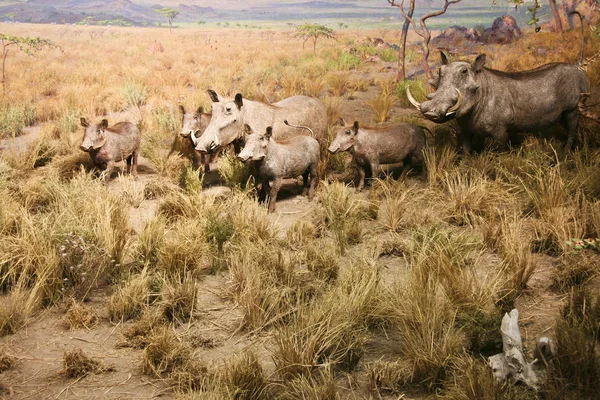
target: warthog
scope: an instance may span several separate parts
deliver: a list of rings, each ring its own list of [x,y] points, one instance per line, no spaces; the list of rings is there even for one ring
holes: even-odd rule
[[[196,150],[203,152],[210,152],[234,142],[243,140],[246,125],[252,132],[261,133],[265,132],[267,127],[272,126],[275,140],[283,140],[294,136],[311,134],[324,146],[327,132],[327,109],[321,101],[307,96],[293,96],[272,104],[244,99],[240,93],[236,94],[234,99],[221,98],[214,90],[208,90],[212,102],[212,118],[205,132],[196,143]]]
[[[186,112],[184,106],[180,104],[179,108],[182,115],[182,129],[180,133],[181,137],[184,139],[182,148],[180,150],[185,156],[191,158],[194,168],[198,170],[202,164],[205,172],[210,172],[210,161],[216,161],[217,155],[211,156],[195,150],[195,145],[203,133],[210,122],[211,118],[211,113],[204,113],[203,107],[199,107],[195,112]],[[172,153],[175,149],[175,142],[171,151]]]
[[[257,162],[257,182],[262,184],[262,197],[269,195],[268,212],[274,212],[276,203],[277,195],[285,178],[295,178],[302,175],[304,183],[303,195],[308,194],[309,201],[313,198],[318,179],[317,167],[320,156],[320,147],[317,140],[308,136],[296,136],[283,141],[274,141],[272,127],[267,127],[265,135],[254,133],[247,136],[245,148],[237,155],[242,162],[253,160]]]
[[[370,169],[373,179],[377,176],[380,164],[393,164],[403,162],[402,177],[408,172],[408,168],[413,165],[413,158],[419,160],[424,174],[425,170],[424,156],[422,151],[425,144],[425,134],[422,127],[406,123],[397,124],[379,128],[360,128],[357,120],[353,125],[340,128],[335,138],[328,149],[331,153],[335,154],[341,151],[349,151],[358,170],[359,180],[357,190],[362,190],[365,182],[366,171]]]
[[[504,72],[485,68],[486,54],[480,54],[472,64],[463,61],[449,62],[445,54],[441,53],[442,64],[437,79],[430,81],[436,92],[427,96],[429,100],[422,103],[416,102],[407,87],[407,95],[411,103],[429,120],[442,123],[455,118],[461,130],[460,135],[463,153],[471,152],[473,136],[491,136],[503,150],[508,146],[509,134],[538,131],[559,122],[567,131],[568,137],[566,148],[571,149],[576,138],[579,118],[578,105],[583,95],[589,91],[589,84],[582,67],[584,41],[582,36],[581,52],[576,65],[565,63],[550,63],[531,70],[519,72]]]
[[[80,149],[90,154],[92,161],[96,166],[105,170],[105,182],[109,181],[111,172],[116,162],[126,160],[127,164],[127,172],[137,177],[137,160],[139,152],[141,138],[139,129],[133,124],[129,122],[120,122],[108,128],[108,121],[104,118],[100,124],[89,124],[84,117],[80,121],[85,130],[83,140],[80,146]]]

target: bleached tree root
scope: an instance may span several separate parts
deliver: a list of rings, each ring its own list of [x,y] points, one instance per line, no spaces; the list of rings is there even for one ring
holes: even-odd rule
[[[540,386],[546,378],[546,366],[552,355],[551,347],[552,343],[550,339],[546,337],[542,337],[538,342],[534,351],[534,361],[527,363],[523,349],[520,331],[518,325],[518,319],[519,313],[517,309],[513,309],[510,313],[505,314],[502,320],[501,327],[501,333],[503,341],[503,353],[489,357],[489,364],[493,371],[496,378],[500,381],[504,381],[508,380],[514,384],[523,384],[534,390],[538,390]]]

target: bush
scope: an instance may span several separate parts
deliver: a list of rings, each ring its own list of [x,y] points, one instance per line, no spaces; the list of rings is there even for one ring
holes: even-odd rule
[[[410,87],[411,92],[413,96],[417,101],[421,102],[426,100],[426,93],[427,95],[426,87],[424,81],[419,80],[415,80],[411,81],[405,80],[397,83],[395,93],[400,103],[403,108],[413,108],[407,97],[406,92],[407,87]]]
[[[147,97],[147,90],[144,84],[133,81],[131,81],[122,89],[121,94],[124,100],[126,106],[135,107],[139,107],[143,105],[146,101]]]
[[[28,106],[4,106],[0,111],[0,139],[15,137],[19,135],[23,132],[23,128],[34,124],[36,120],[36,109]]]

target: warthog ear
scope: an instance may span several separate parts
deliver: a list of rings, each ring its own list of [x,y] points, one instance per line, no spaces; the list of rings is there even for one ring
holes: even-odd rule
[[[346,122],[345,121],[341,116],[336,123],[336,125],[342,126],[346,126]]]
[[[355,134],[358,134],[359,128],[359,123],[358,121],[354,121],[353,127]]]
[[[209,89],[207,91],[213,103],[214,102],[219,102],[219,98],[217,94],[214,90]]]
[[[238,92],[235,96],[234,102],[238,108],[240,110],[243,105],[242,95],[239,93]]]
[[[446,65],[449,64],[449,61],[447,57],[443,51],[440,51],[440,54],[442,65]]]
[[[89,123],[87,122],[85,118],[81,117],[80,120],[80,122],[82,126],[87,128],[88,126],[89,128]]]
[[[180,104],[179,107],[180,112],[184,115],[185,115],[185,110],[184,106]]]
[[[99,127],[102,129],[106,129],[108,126],[108,121],[107,119],[103,119],[100,124]]]
[[[203,106],[200,106],[197,110],[197,114],[200,115],[202,115],[204,113],[204,109]]]
[[[272,135],[272,127],[270,126],[266,128],[265,138],[270,139]]]
[[[244,124],[243,131],[244,134],[248,135],[252,134],[252,130],[250,126],[248,124]]]
[[[475,72],[478,72],[482,70],[485,64],[486,60],[486,54],[479,54],[473,63],[472,67]]]

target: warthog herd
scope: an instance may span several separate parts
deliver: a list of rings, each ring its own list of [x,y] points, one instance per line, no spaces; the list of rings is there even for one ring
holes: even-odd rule
[[[508,146],[510,133],[537,132],[555,123],[561,124],[568,132],[566,148],[571,150],[577,134],[579,109],[590,87],[582,67],[584,40],[577,64],[552,63],[527,71],[509,73],[485,68],[486,56],[481,53],[472,64],[462,61],[449,62],[443,52],[438,77],[430,82],[436,91],[427,95],[428,101],[418,103],[407,88],[408,100],[429,120],[439,124],[455,118],[460,128],[460,140],[463,152],[470,153],[474,139],[490,136],[503,150]],[[182,106],[182,136],[189,155],[196,169],[202,167],[208,173],[210,161],[222,150],[232,145],[240,161],[253,163],[259,200],[267,200],[269,213],[274,211],[277,195],[285,178],[304,177],[304,194],[312,200],[318,180],[318,165],[325,155],[327,132],[327,111],[325,105],[317,99],[305,96],[293,96],[272,104],[245,99],[238,92],[233,99],[224,98],[209,89],[212,106],[212,113],[205,113],[202,107],[188,114]],[[402,177],[417,160],[424,175],[426,173],[423,150],[425,145],[425,128],[413,124],[401,123],[376,128],[362,127],[356,120],[352,125],[341,127],[327,149],[331,153],[350,151],[358,173],[358,191],[364,187],[366,175],[377,177],[380,164],[403,164]],[[106,170],[107,181],[115,162],[126,160],[129,171],[135,176],[140,145],[140,131],[131,122],[121,122],[109,127],[106,118],[99,125],[91,125],[82,117],[81,124],[86,129],[80,149],[89,153],[95,166]]]

